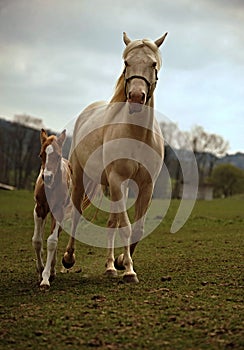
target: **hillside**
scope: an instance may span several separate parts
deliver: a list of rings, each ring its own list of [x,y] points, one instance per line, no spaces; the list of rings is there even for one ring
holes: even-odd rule
[[[40,160],[38,156],[40,151],[40,130],[36,128],[26,126],[18,123],[5,120],[0,118],[0,182],[20,188],[32,189],[40,167]],[[244,169],[244,154],[239,152],[234,155],[227,155],[222,158],[218,158],[212,154],[208,153],[196,153],[196,157],[198,165],[201,170],[200,179],[202,181],[211,174],[212,169],[216,164],[223,163],[229,163],[241,169]],[[179,167],[178,156],[183,157],[187,160],[187,151],[181,150],[176,151],[166,146],[166,150],[165,163],[172,178],[179,181]],[[63,156],[67,158],[69,153],[71,139],[67,137],[63,151]],[[55,134],[56,132],[49,130],[46,131],[50,134]]]

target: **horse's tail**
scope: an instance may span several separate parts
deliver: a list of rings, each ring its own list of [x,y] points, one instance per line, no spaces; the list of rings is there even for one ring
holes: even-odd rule
[[[85,194],[83,199],[82,202],[81,208],[83,212],[85,210],[90,206],[91,203],[91,200],[87,194]]]
[[[89,191],[85,193],[84,198],[83,198],[81,207],[83,211],[89,207],[92,202],[93,198],[97,195],[99,195],[100,198],[99,203],[93,216],[89,221],[93,222],[97,217],[98,212],[103,198],[103,195],[107,196],[108,194],[108,187],[104,186],[101,187],[100,185],[92,185],[94,186],[89,186]]]

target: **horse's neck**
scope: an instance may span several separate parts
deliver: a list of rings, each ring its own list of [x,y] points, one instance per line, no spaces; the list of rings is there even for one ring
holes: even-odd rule
[[[142,112],[136,113],[132,116],[128,113],[125,117],[126,121],[128,121],[128,124],[132,124],[131,127],[132,133],[140,139],[140,141],[148,143],[147,142],[149,137],[150,138],[151,138],[152,132],[154,129],[155,125],[154,114],[154,109],[150,106],[152,105],[148,103],[148,105],[143,107]],[[152,100],[152,104],[153,106],[153,102]]]
[[[151,97],[146,105],[142,107],[142,113],[135,114],[134,116],[129,113],[129,104],[124,102],[117,102],[113,103],[111,100],[107,107],[106,120],[105,124],[112,123],[112,124],[121,123],[132,124],[141,126],[152,130],[154,123],[154,100],[152,95]]]
[[[120,76],[117,84],[117,88],[115,93],[108,106],[106,117],[106,124],[124,123],[131,126],[129,131],[133,134],[137,134],[141,141],[147,142],[148,138],[151,138],[152,133],[150,132],[155,130],[154,105],[154,98],[152,93],[152,95],[146,105],[147,106],[143,106],[143,110],[146,115],[140,115],[140,114],[132,116],[128,111],[128,106],[124,92],[124,77]]]

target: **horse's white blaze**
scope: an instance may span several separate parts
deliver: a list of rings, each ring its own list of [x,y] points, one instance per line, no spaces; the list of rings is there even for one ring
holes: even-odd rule
[[[48,170],[47,171],[45,167],[44,172],[44,176],[49,176],[53,175],[53,172]]]
[[[51,145],[47,146],[45,152],[46,150],[46,157],[47,155],[46,162],[46,163],[44,171],[44,176],[49,176],[53,175],[53,172],[49,170],[46,169],[46,166],[49,162],[49,155],[53,153],[54,151],[53,147],[54,146]]]
[[[48,145],[46,148],[46,152],[47,156],[52,153],[54,152],[53,146],[52,145]]]
[[[53,172],[48,170],[45,168],[44,171],[44,176],[48,176],[53,175]]]

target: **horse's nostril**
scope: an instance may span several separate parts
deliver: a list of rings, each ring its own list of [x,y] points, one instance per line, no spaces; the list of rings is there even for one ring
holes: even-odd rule
[[[142,92],[141,101],[141,103],[144,103],[145,101],[145,93]]]
[[[132,98],[131,93],[130,91],[128,95],[129,99],[130,100],[131,100],[131,96]]]

